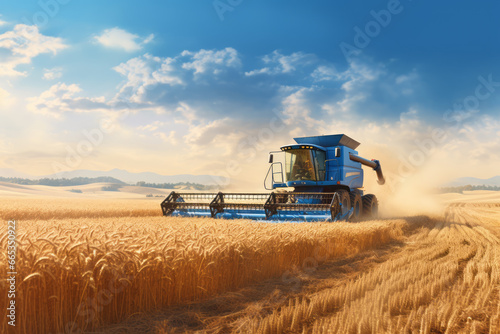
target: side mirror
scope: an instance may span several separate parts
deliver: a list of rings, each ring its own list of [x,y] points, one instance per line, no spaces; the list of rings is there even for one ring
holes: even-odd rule
[[[335,149],[335,157],[340,157],[341,155],[341,151],[339,147],[338,147],[336,148]]]
[[[273,163],[273,154],[270,154],[269,157],[269,162],[270,164]]]

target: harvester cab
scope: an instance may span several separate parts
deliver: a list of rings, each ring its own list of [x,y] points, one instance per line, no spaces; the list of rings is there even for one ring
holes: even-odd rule
[[[378,213],[378,201],[374,194],[364,194],[362,189],[364,176],[362,165],[372,168],[377,174],[379,184],[385,183],[379,160],[368,160],[358,156],[356,149],[360,144],[344,134],[320,136],[294,138],[296,144],[282,146],[279,151],[270,152],[269,160],[270,166],[264,181],[265,190],[277,190],[270,193],[183,193],[171,192],[161,205],[163,214],[167,216],[201,216],[230,219],[239,218],[280,221],[335,221],[375,217]]]

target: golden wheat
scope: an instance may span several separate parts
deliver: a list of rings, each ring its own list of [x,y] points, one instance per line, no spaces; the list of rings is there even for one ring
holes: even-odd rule
[[[181,303],[203,299],[271,277],[278,277],[291,268],[303,266],[309,257],[320,263],[330,258],[354,254],[381,245],[403,235],[404,222],[400,219],[389,222],[375,221],[358,224],[336,223],[272,224],[247,221],[223,221],[219,220],[154,217],[122,217],[125,213],[153,215],[152,208],[138,209],[145,201],[131,201],[123,212],[123,200],[117,208],[110,201],[96,205],[95,201],[83,201],[81,207],[70,209],[67,202],[52,204],[41,200],[36,202],[8,205],[8,213],[3,212],[4,217],[14,218],[18,220],[17,291],[16,299],[18,316],[17,330],[21,333],[57,333],[72,330],[93,330],[105,324],[118,322],[134,314]],[[0,307],[5,309],[7,301],[6,284],[0,290]],[[3,332],[7,331],[6,317],[0,320],[0,327]],[[1,248],[6,250],[6,237],[0,241]],[[28,207],[35,208],[33,212],[22,213]],[[75,218],[83,215],[102,218]],[[3,251],[0,259],[6,262],[6,255]]]
[[[50,198],[46,197],[36,198],[26,198],[4,197],[0,203],[0,219],[4,220],[37,220],[60,219],[85,218],[127,217],[162,216],[159,200],[141,199],[110,199],[106,198],[97,200],[89,198],[76,199],[70,198]]]

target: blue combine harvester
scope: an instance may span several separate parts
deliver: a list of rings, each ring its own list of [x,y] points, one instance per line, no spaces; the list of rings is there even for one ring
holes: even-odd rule
[[[377,174],[379,184],[385,183],[379,160],[369,160],[359,157],[355,150],[360,144],[344,134],[294,138],[296,144],[281,146],[280,151],[270,152],[269,160],[270,166],[264,182],[265,190],[276,190],[269,193],[187,193],[171,192],[161,205],[164,216],[209,217],[231,219],[241,218],[246,219],[281,221],[335,221],[376,217],[378,212],[378,201],[374,194],[363,194],[363,172],[362,165],[371,167]],[[294,191],[285,191],[292,188]]]

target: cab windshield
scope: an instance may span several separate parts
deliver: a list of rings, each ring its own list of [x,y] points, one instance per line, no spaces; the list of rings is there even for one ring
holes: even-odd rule
[[[285,168],[287,181],[299,181],[303,180],[314,181],[324,181],[325,177],[325,152],[323,151],[306,149],[293,149],[285,151]]]

